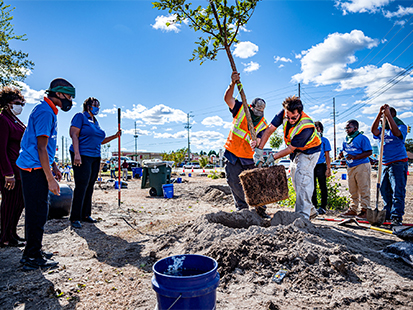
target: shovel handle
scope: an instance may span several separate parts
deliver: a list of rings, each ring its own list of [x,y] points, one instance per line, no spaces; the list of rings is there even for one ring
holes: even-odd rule
[[[383,112],[382,118],[382,122],[381,141],[379,158],[378,175],[377,179],[376,198],[376,211],[378,208],[379,196],[382,171],[383,150],[384,148],[384,138],[385,130],[386,118],[384,113]]]
[[[391,230],[380,228],[373,226],[368,227],[373,230],[374,230],[390,234],[393,234],[393,231]]]

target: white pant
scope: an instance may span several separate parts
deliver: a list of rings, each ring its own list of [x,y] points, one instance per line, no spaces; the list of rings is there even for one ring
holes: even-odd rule
[[[295,212],[302,214],[306,219],[309,219],[311,210],[313,206],[312,201],[312,196],[314,189],[314,169],[320,156],[320,152],[318,152],[309,155],[301,153],[298,153],[292,162],[290,167],[292,180],[293,185],[296,192],[296,199]]]

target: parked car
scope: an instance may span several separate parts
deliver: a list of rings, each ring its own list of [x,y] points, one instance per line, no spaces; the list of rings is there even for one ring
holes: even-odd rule
[[[201,168],[199,164],[200,163],[195,162],[191,162],[186,164],[182,167],[185,169],[199,169]]]
[[[338,159],[331,162],[331,168],[333,169],[346,168],[346,161],[343,159]]]
[[[290,162],[291,164],[290,160],[286,159],[281,159],[278,163],[278,165],[282,165],[286,168],[284,169],[289,169],[290,167]]]
[[[126,156],[121,156],[121,165],[125,159],[128,164],[128,170],[131,171],[132,169],[133,168],[140,167],[140,164]],[[103,167],[102,166],[102,171],[105,172],[109,170],[110,168],[110,163],[105,163]],[[114,161],[116,166],[116,170],[118,169],[117,160],[118,162],[118,157],[116,156],[112,156],[109,161]]]

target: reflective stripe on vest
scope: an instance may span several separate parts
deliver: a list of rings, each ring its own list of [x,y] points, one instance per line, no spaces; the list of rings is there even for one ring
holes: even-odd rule
[[[254,153],[251,148],[250,145],[251,138],[246,118],[246,114],[242,105],[237,114],[234,118],[227,140],[224,147],[236,156],[242,158],[248,158],[252,159]],[[257,134],[268,127],[268,126],[263,116],[259,122],[254,128]]]
[[[243,105],[242,105],[237,115],[234,119],[232,126],[230,130],[232,133],[242,139],[245,139],[249,144],[251,140],[250,132],[249,134],[249,132],[242,129],[240,127],[242,123],[246,117],[246,114]],[[260,121],[254,128],[256,133],[258,133],[267,127],[267,125],[263,117]]]
[[[321,144],[321,140],[317,134],[317,132],[314,124],[311,118],[303,112],[302,111],[302,116],[300,120],[294,127],[290,129],[290,132],[286,133],[286,130],[288,121],[286,117],[285,116],[283,122],[284,136],[284,140],[286,145],[289,146],[291,143],[292,139],[304,129],[309,128],[314,128],[314,130],[309,140],[304,147],[297,147],[298,150],[305,150],[309,148],[317,146]],[[318,144],[316,140],[320,140]]]

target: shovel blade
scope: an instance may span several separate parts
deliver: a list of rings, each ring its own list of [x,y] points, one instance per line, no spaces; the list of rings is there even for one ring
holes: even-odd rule
[[[379,226],[383,224],[385,220],[386,216],[386,210],[381,210],[381,211],[377,208],[373,210],[371,209],[367,209],[366,216],[367,220],[371,225],[375,226]]]

